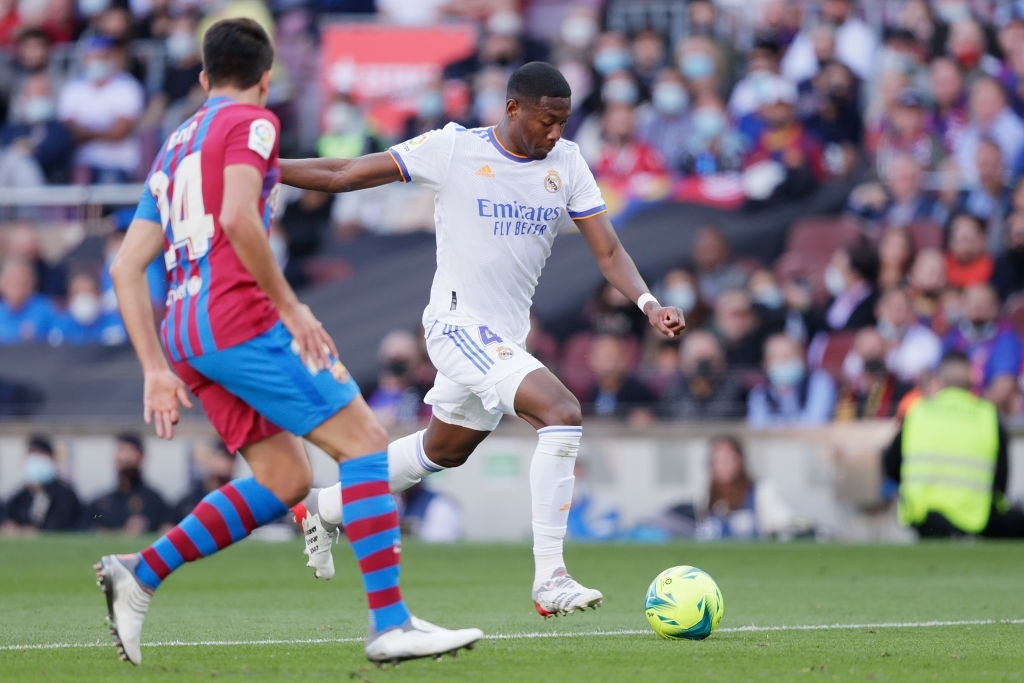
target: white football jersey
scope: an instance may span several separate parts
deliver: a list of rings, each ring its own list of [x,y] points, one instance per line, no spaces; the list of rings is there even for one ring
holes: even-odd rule
[[[406,182],[415,182],[435,191],[437,266],[423,323],[439,321],[456,325],[486,324],[493,332],[510,341],[522,344],[529,330],[529,313],[535,289],[557,232],[571,221],[606,211],[602,195],[576,144],[562,138],[543,161],[517,156],[503,147],[491,128],[467,129],[451,122],[445,126],[389,148]]]

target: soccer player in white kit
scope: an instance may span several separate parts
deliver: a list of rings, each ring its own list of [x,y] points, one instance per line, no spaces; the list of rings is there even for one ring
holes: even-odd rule
[[[573,470],[582,435],[581,407],[571,392],[524,347],[534,290],[557,233],[574,221],[607,280],[640,307],[654,327],[667,336],[679,335],[685,326],[681,310],[659,305],[615,234],[599,189],[576,144],[560,138],[570,112],[570,88],[559,71],[545,62],[531,62],[517,69],[508,80],[505,116],[495,127],[468,129],[452,123],[378,153],[351,159],[281,160],[282,183],[327,192],[353,191],[397,181],[418,183],[435,191],[437,268],[423,319],[428,355],[438,371],[434,385],[424,399],[433,409],[428,428],[391,442],[387,451],[392,492],[403,491],[430,474],[461,465],[507,413],[520,416],[538,431],[538,442],[530,467],[535,568],[532,596],[538,613],[545,617],[598,607],[603,598],[600,591],[582,586],[567,573],[562,551],[574,481]],[[304,527],[308,564],[321,579],[335,573],[330,549],[342,521],[339,487],[314,491],[295,512]]]

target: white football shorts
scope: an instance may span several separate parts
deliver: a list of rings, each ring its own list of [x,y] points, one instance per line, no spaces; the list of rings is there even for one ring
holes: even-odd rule
[[[434,385],[423,400],[432,407],[433,415],[444,422],[481,431],[494,431],[504,414],[515,414],[514,403],[515,395],[522,380],[531,372],[544,367],[542,363],[516,343],[504,340],[485,325],[451,325],[439,321],[427,325],[426,344],[428,356],[438,371]]]

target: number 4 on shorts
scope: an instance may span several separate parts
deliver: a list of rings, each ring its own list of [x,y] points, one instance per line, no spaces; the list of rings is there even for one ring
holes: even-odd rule
[[[500,343],[503,341],[501,337],[494,333],[486,326],[480,326],[478,330],[481,341],[485,346],[491,344]]]

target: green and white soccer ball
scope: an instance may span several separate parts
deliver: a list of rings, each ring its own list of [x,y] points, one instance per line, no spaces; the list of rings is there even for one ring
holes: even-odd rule
[[[705,572],[692,566],[677,566],[664,570],[652,581],[646,595],[645,607],[647,619],[655,632],[664,639],[676,639],[701,640],[708,637],[718,625],[724,612],[724,601],[721,591],[713,578]]]

